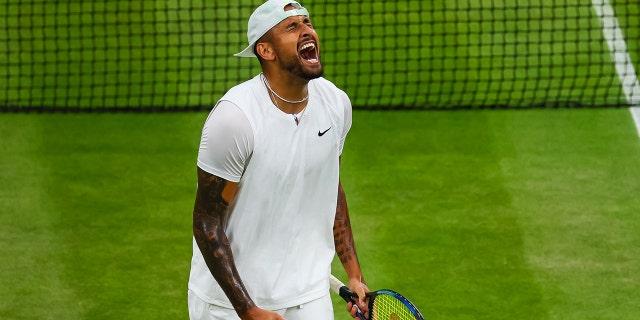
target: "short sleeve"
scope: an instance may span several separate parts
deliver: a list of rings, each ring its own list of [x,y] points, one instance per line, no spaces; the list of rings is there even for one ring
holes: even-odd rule
[[[216,105],[209,115],[203,127],[197,161],[198,167],[209,173],[232,182],[239,182],[245,168],[246,163],[252,154],[254,140],[252,128],[245,114],[232,102],[223,100]]]
[[[347,135],[351,127],[352,123],[352,106],[350,100],[348,96],[344,91],[340,91],[340,96],[344,109],[344,116],[343,131],[341,135],[340,142],[340,155],[342,152]]]

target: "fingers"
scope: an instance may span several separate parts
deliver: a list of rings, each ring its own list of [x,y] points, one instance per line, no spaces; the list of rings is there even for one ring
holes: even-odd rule
[[[357,301],[357,306],[361,313],[366,317],[368,316],[368,302],[367,300]]]
[[[350,278],[348,287],[355,293],[356,293],[357,297],[353,297],[353,302],[348,304],[348,310],[352,316],[352,317],[356,317],[357,310],[361,312],[360,313],[366,317],[368,316],[368,305],[369,299],[365,294],[370,291],[366,285],[360,279],[356,278]]]
[[[349,279],[349,283],[348,286],[351,290],[357,294],[360,301],[362,301],[366,299],[366,293],[370,291],[366,284],[363,282],[359,280],[354,278],[355,279]]]
[[[357,315],[360,310],[357,306],[357,305],[351,302],[350,301],[347,305],[347,310],[351,316],[353,318],[355,318],[359,315]]]
[[[370,291],[367,286],[363,283],[359,283],[361,285],[356,288],[356,292],[358,296],[358,299],[356,303],[358,307],[361,311],[363,315],[368,316],[368,305],[369,299],[366,295],[366,293]]]
[[[369,314],[367,305],[365,303],[363,307],[359,306],[357,302],[355,303],[350,301],[347,305],[347,310],[353,319],[354,318],[363,319],[368,319]]]
[[[356,291],[355,291],[358,296],[358,304],[366,303],[365,302],[366,296],[366,292],[368,292],[369,291],[365,284],[362,284],[356,288]],[[365,289],[366,287],[366,290]]]

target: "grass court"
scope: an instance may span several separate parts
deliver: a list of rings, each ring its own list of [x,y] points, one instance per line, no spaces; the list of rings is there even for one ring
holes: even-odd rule
[[[640,141],[627,109],[541,110],[520,111],[354,112],[354,124],[343,154],[342,180],[347,194],[361,263],[371,288],[392,288],[409,296],[430,319],[634,319],[640,316],[640,305],[635,298],[640,281],[640,219],[638,215],[640,184]],[[195,188],[195,161],[200,129],[207,113],[170,114],[0,114],[0,169],[0,216],[1,258],[0,319],[186,319],[186,288],[191,250],[191,217]],[[335,299],[337,319],[347,319],[341,301]],[[337,263],[333,273],[345,276]]]
[[[360,261],[370,288],[398,290],[415,302],[429,320],[525,320],[640,319],[640,253],[640,138],[628,108],[557,109],[395,112],[357,110],[342,158],[342,182],[347,195]],[[208,112],[179,113],[0,113],[0,319],[100,319],[187,319],[186,291],[191,253],[191,218],[196,186],[196,157],[201,129]],[[342,14],[313,20],[321,29],[328,77],[346,90],[356,106],[409,104],[426,105],[444,103],[467,105],[473,101],[520,102],[546,97],[569,102],[583,99],[610,104],[626,99],[602,32],[589,27],[600,24],[588,1],[564,0],[556,11],[543,11],[552,1],[525,1],[532,9],[510,9],[505,1],[387,2],[356,7],[342,3],[312,8],[311,12],[358,14],[358,20]],[[243,48],[244,21],[240,32],[222,21],[212,34],[205,27],[215,11],[199,10],[203,1],[19,2],[8,0],[0,11],[23,16],[0,19],[0,38],[6,45],[0,56],[7,72],[0,79],[0,99],[19,109],[66,104],[80,108],[213,105],[224,90],[258,72],[256,62],[228,57]],[[623,1],[611,1],[627,39],[626,46],[637,71],[639,58],[638,7]],[[526,25],[496,24],[488,35],[477,15],[501,15],[510,22],[526,16]],[[384,38],[387,29],[375,21],[407,20],[402,38]],[[580,27],[559,37],[546,27],[561,27],[576,21],[580,13]],[[368,70],[375,61],[373,74],[342,74],[340,60],[357,70]],[[417,6],[430,10],[431,25],[418,25]],[[333,297],[337,320],[348,319],[341,299]],[[388,7],[409,9],[394,17],[379,13]],[[395,93],[394,87],[402,77],[416,83]],[[439,67],[428,73],[413,72],[421,62]],[[352,48],[367,48],[368,60],[349,53]],[[330,28],[339,22],[354,22],[348,31]],[[428,56],[411,44],[430,42]],[[529,36],[547,45],[522,47]],[[442,10],[448,5],[461,9],[457,16]],[[334,260],[334,274],[345,279],[339,263]],[[572,68],[549,64],[550,59],[560,59]],[[425,27],[439,36],[421,38]],[[342,35],[362,32],[348,43]],[[388,55],[396,58],[397,65],[384,64]],[[89,20],[102,23],[94,27],[82,23]],[[553,75],[567,75],[568,85]],[[446,33],[458,27],[460,37]],[[518,56],[525,48],[534,55]],[[370,42],[383,38],[393,43]],[[223,40],[235,45],[217,46]],[[458,18],[470,24],[455,24]]]

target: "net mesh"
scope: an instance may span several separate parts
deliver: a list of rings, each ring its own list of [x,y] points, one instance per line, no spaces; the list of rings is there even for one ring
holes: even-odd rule
[[[638,0],[535,0],[359,1],[317,0],[304,2],[320,35],[325,76],[347,92],[355,108],[451,109],[456,108],[516,108],[574,106],[598,107],[640,105],[640,89],[636,75],[640,59],[640,6]],[[231,56],[246,46],[246,22],[251,12],[262,1],[194,0],[142,1],[104,0],[0,0],[0,111],[14,110],[96,110],[207,110],[232,86],[259,73],[258,60]]]

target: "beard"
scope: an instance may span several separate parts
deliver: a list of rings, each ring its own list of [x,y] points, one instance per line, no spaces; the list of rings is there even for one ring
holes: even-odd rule
[[[281,68],[293,74],[294,75],[306,80],[309,81],[323,76],[324,72],[324,69],[321,62],[319,62],[318,66],[314,68],[310,68],[306,66],[299,60],[298,56],[294,56],[289,59],[282,60],[281,64]],[[319,61],[321,60],[318,58]]]

